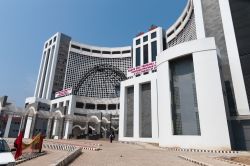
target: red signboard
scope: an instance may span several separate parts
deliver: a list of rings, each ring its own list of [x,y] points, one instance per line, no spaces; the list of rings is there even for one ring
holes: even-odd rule
[[[141,66],[133,67],[135,68],[130,68],[127,70],[128,74],[128,76],[132,74],[133,75],[137,75],[142,74],[148,72],[152,70],[155,70],[157,68],[155,60],[154,62],[152,62],[145,64]]]

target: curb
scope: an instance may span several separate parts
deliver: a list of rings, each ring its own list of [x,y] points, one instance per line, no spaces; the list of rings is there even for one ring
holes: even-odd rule
[[[238,151],[222,150],[213,150],[197,149],[193,149],[177,148],[172,148],[160,147],[163,149],[171,151],[176,151],[191,152],[196,152],[211,153],[217,153],[232,154],[236,154],[241,152]]]
[[[178,157],[182,159],[193,163],[201,166],[211,166],[211,165],[206,163],[195,160],[184,156],[179,155]]]
[[[249,165],[237,162],[225,159],[221,158],[214,158],[214,159],[225,162],[232,164],[243,166],[249,166]]]
[[[51,164],[51,166],[65,166],[72,162],[74,160],[79,156],[82,154],[82,148],[78,148],[76,149],[69,154],[67,156],[62,159],[58,161],[54,164]]]
[[[16,161],[16,165],[20,164],[26,161],[39,157],[44,155],[47,154],[44,150],[43,152],[37,154],[33,156],[19,160]]]

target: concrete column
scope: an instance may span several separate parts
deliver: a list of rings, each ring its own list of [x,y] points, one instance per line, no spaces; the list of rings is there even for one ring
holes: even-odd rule
[[[54,119],[54,123],[52,132],[52,136],[58,136],[57,132],[58,120],[59,119]]]
[[[35,114],[32,121],[30,132],[30,138],[31,138],[35,135],[35,131],[37,118],[37,116],[39,115]]]
[[[60,134],[58,134],[60,139],[62,139],[64,135],[65,122],[65,118],[63,118],[59,121],[62,121],[60,123],[59,130],[60,128],[59,133]]]
[[[30,134],[31,128],[33,117],[28,116],[30,117],[27,118],[26,126],[25,127],[25,131],[24,138],[29,138]]]
[[[42,94],[42,98],[44,99],[48,99],[45,97],[47,96],[48,86],[49,78],[51,71],[51,65],[53,56],[53,52],[54,52],[52,48],[51,49],[50,54],[48,58],[49,58],[48,62],[47,69],[45,77],[44,86]]]
[[[9,134],[10,126],[11,128],[11,123],[13,115],[11,114],[9,114],[8,117],[7,125],[6,126],[4,134],[4,137],[7,138]]]
[[[45,49],[43,52],[42,59],[40,65],[39,72],[36,85],[34,96],[36,97],[40,97],[38,96],[39,94],[39,87],[42,77],[42,71],[44,64],[46,53]]]
[[[20,133],[20,132],[23,128],[23,126],[25,122],[25,116],[22,116],[21,120],[18,134]]]
[[[65,130],[63,139],[68,139],[69,137],[70,134],[71,136],[72,132],[73,122],[70,120],[66,120],[65,123]]]
[[[51,131],[53,130],[51,130],[53,123],[53,118],[49,118],[48,121],[46,133],[46,137],[47,139],[51,138]]]
[[[134,85],[134,131],[133,136],[135,139],[139,139],[139,122],[140,106],[140,91],[139,93],[140,89],[139,85],[138,83]]]

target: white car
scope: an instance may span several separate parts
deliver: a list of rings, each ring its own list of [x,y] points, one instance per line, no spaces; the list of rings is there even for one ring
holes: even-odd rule
[[[7,143],[4,139],[0,138],[0,165],[2,166],[2,165],[6,166],[4,165],[8,166],[12,166],[16,165],[15,162],[15,160]]]

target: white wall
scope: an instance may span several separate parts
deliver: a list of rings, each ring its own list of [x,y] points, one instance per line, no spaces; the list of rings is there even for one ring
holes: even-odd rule
[[[157,57],[158,70],[157,74],[158,86],[158,94],[159,124],[159,142],[160,146],[167,147],[197,148],[204,149],[231,149],[226,115],[221,82],[219,69],[216,48],[214,38],[208,38],[206,39],[196,40],[178,45],[163,52]],[[171,110],[171,96],[169,78],[169,61],[173,59],[192,55],[193,55],[194,72],[195,76],[198,107],[200,123],[201,135],[193,136],[173,135],[173,130]]]
[[[236,104],[239,115],[250,115],[249,106],[246,92],[244,80],[241,65],[238,49],[237,43],[236,40],[234,28],[229,3],[227,0],[219,0],[219,3],[220,7],[223,26],[224,31],[225,35],[225,39],[227,47],[228,57],[230,68],[232,79],[233,86],[235,97]]]
[[[119,141],[134,141],[149,142],[153,142],[157,143],[158,141],[158,119],[157,98],[157,87],[156,78],[157,74],[155,73],[151,73],[153,74],[149,74],[131,79],[121,82],[120,106],[119,125]],[[152,138],[140,138],[139,135],[139,123],[140,97],[139,99],[140,93],[140,84],[146,83],[148,82],[152,83],[151,84],[151,108],[152,128]],[[126,112],[126,108],[125,104],[126,102],[126,87],[131,87],[129,86],[134,86],[134,132],[133,137],[125,137],[124,134],[125,130],[126,130],[124,125],[126,120],[126,117],[124,116]]]

